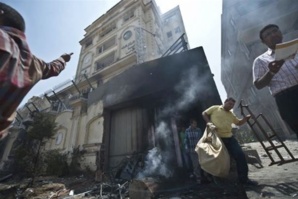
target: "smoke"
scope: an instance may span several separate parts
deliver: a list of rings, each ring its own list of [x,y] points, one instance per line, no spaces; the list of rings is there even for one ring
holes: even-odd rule
[[[141,179],[150,176],[162,176],[168,178],[172,176],[173,175],[173,171],[171,170],[170,163],[173,157],[169,150],[171,142],[169,138],[171,135],[171,133],[166,123],[161,121],[156,129],[156,132],[157,140],[161,142],[158,147],[156,147],[150,150],[147,155],[145,161],[145,165],[143,171],[138,174],[136,178]]]
[[[179,82],[175,88],[175,90],[179,93],[180,97],[176,99],[173,103],[164,108],[163,112],[162,110],[162,115],[168,115],[181,110],[187,109],[191,104],[197,100],[199,96],[203,95],[210,89],[208,85],[208,78],[210,78],[210,74],[202,75],[201,74],[199,78],[198,76],[199,72],[198,71],[198,66],[194,66],[189,69],[190,70],[185,71],[182,75],[181,81]]]
[[[131,91],[131,88],[129,86],[125,85],[121,85],[121,87],[120,92],[117,92],[111,93],[105,96],[105,104],[115,104],[115,103],[120,101],[125,98],[125,97],[130,95]]]
[[[156,133],[157,147],[156,147],[149,151],[146,157],[145,164],[143,171],[137,175],[139,179],[149,176],[156,176],[154,175],[163,176],[169,179],[173,174],[172,167],[172,163],[174,158],[172,148],[172,135],[171,131],[168,126],[165,122],[161,121],[157,127],[155,131]],[[198,76],[198,66],[193,66],[188,70],[183,73],[181,77],[181,81],[175,86],[175,90],[178,92],[180,97],[176,99],[173,103],[165,107],[160,113],[161,118],[164,116],[168,116],[178,111],[186,109],[194,103],[198,98],[209,90],[208,81],[210,77],[210,73],[206,74],[207,75],[200,74],[200,79]]]

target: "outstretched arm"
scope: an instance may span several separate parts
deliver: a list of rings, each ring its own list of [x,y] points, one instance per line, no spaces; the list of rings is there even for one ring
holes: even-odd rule
[[[246,123],[251,117],[251,115],[247,115],[239,121],[236,125],[239,125],[240,126]]]
[[[61,55],[58,59],[54,60],[51,62],[47,63],[40,59],[34,56],[33,57],[32,64],[36,67],[32,67],[28,70],[38,70],[36,71],[41,74],[43,80],[51,77],[54,76],[58,76],[62,70],[64,70],[66,63],[66,62],[70,61],[72,53],[69,54],[65,54]],[[33,71],[31,73],[34,77],[34,73]]]

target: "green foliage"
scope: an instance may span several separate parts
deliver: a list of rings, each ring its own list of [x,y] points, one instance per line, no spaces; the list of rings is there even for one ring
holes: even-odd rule
[[[44,153],[44,162],[46,169],[45,174],[48,175],[63,176],[68,175],[68,165],[66,159],[67,161],[67,155],[65,154],[60,153],[58,150],[53,150]]]
[[[72,153],[71,154],[71,161],[69,167],[69,173],[72,175],[76,175],[82,173],[81,161],[83,160],[83,156],[85,152],[84,150],[80,150],[80,146],[79,146],[75,148],[74,148]]]
[[[40,159],[39,155],[43,144],[43,140],[47,139],[52,138],[56,130],[56,124],[53,116],[48,113],[38,112],[34,114],[32,125],[31,123],[26,132],[26,139],[22,140],[18,145],[13,151],[11,155],[14,157],[14,161],[9,162],[9,165],[6,166],[15,174],[20,174],[25,177],[30,176],[34,176],[41,172],[42,165],[39,165]]]
[[[48,113],[39,112],[35,114],[33,120],[33,124],[28,130],[28,135],[31,139],[36,140],[42,141],[44,139],[49,139],[53,137],[57,129],[57,125],[54,121],[55,118],[51,115]]]
[[[9,166],[9,170],[16,174],[23,176],[30,176],[33,171],[34,166],[33,161],[34,163],[34,157],[32,154],[32,150],[29,149],[23,146],[21,147],[20,147],[14,151],[14,160],[13,164]]]

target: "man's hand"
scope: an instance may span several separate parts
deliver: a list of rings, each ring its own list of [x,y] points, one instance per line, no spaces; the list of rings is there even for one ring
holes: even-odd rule
[[[270,72],[275,73],[277,73],[280,69],[282,65],[283,65],[285,61],[284,60],[281,60],[277,61],[273,61],[269,63],[268,67]]]
[[[64,54],[60,56],[64,59],[65,63],[66,62],[70,61],[71,57],[72,54],[73,56],[73,53],[68,53],[70,54]]]
[[[207,126],[211,131],[216,130],[216,127],[213,123],[209,122],[208,121]]]
[[[247,122],[251,117],[251,115],[246,115],[245,118]]]

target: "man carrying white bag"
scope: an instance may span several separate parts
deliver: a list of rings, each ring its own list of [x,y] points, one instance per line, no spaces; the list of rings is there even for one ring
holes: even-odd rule
[[[248,176],[248,167],[245,155],[240,146],[238,142],[232,133],[232,124],[238,125],[242,125],[248,121],[251,115],[248,115],[242,119],[237,118],[232,111],[236,101],[232,98],[227,98],[223,105],[216,105],[212,106],[203,112],[202,115],[207,124],[207,129],[201,139],[198,143],[196,150],[199,156],[199,160],[202,169],[215,176],[222,177],[227,176],[230,167],[229,162],[229,154],[236,161],[238,178],[239,183],[246,185],[257,185],[258,183],[249,179]],[[229,153],[227,155],[226,149]]]

